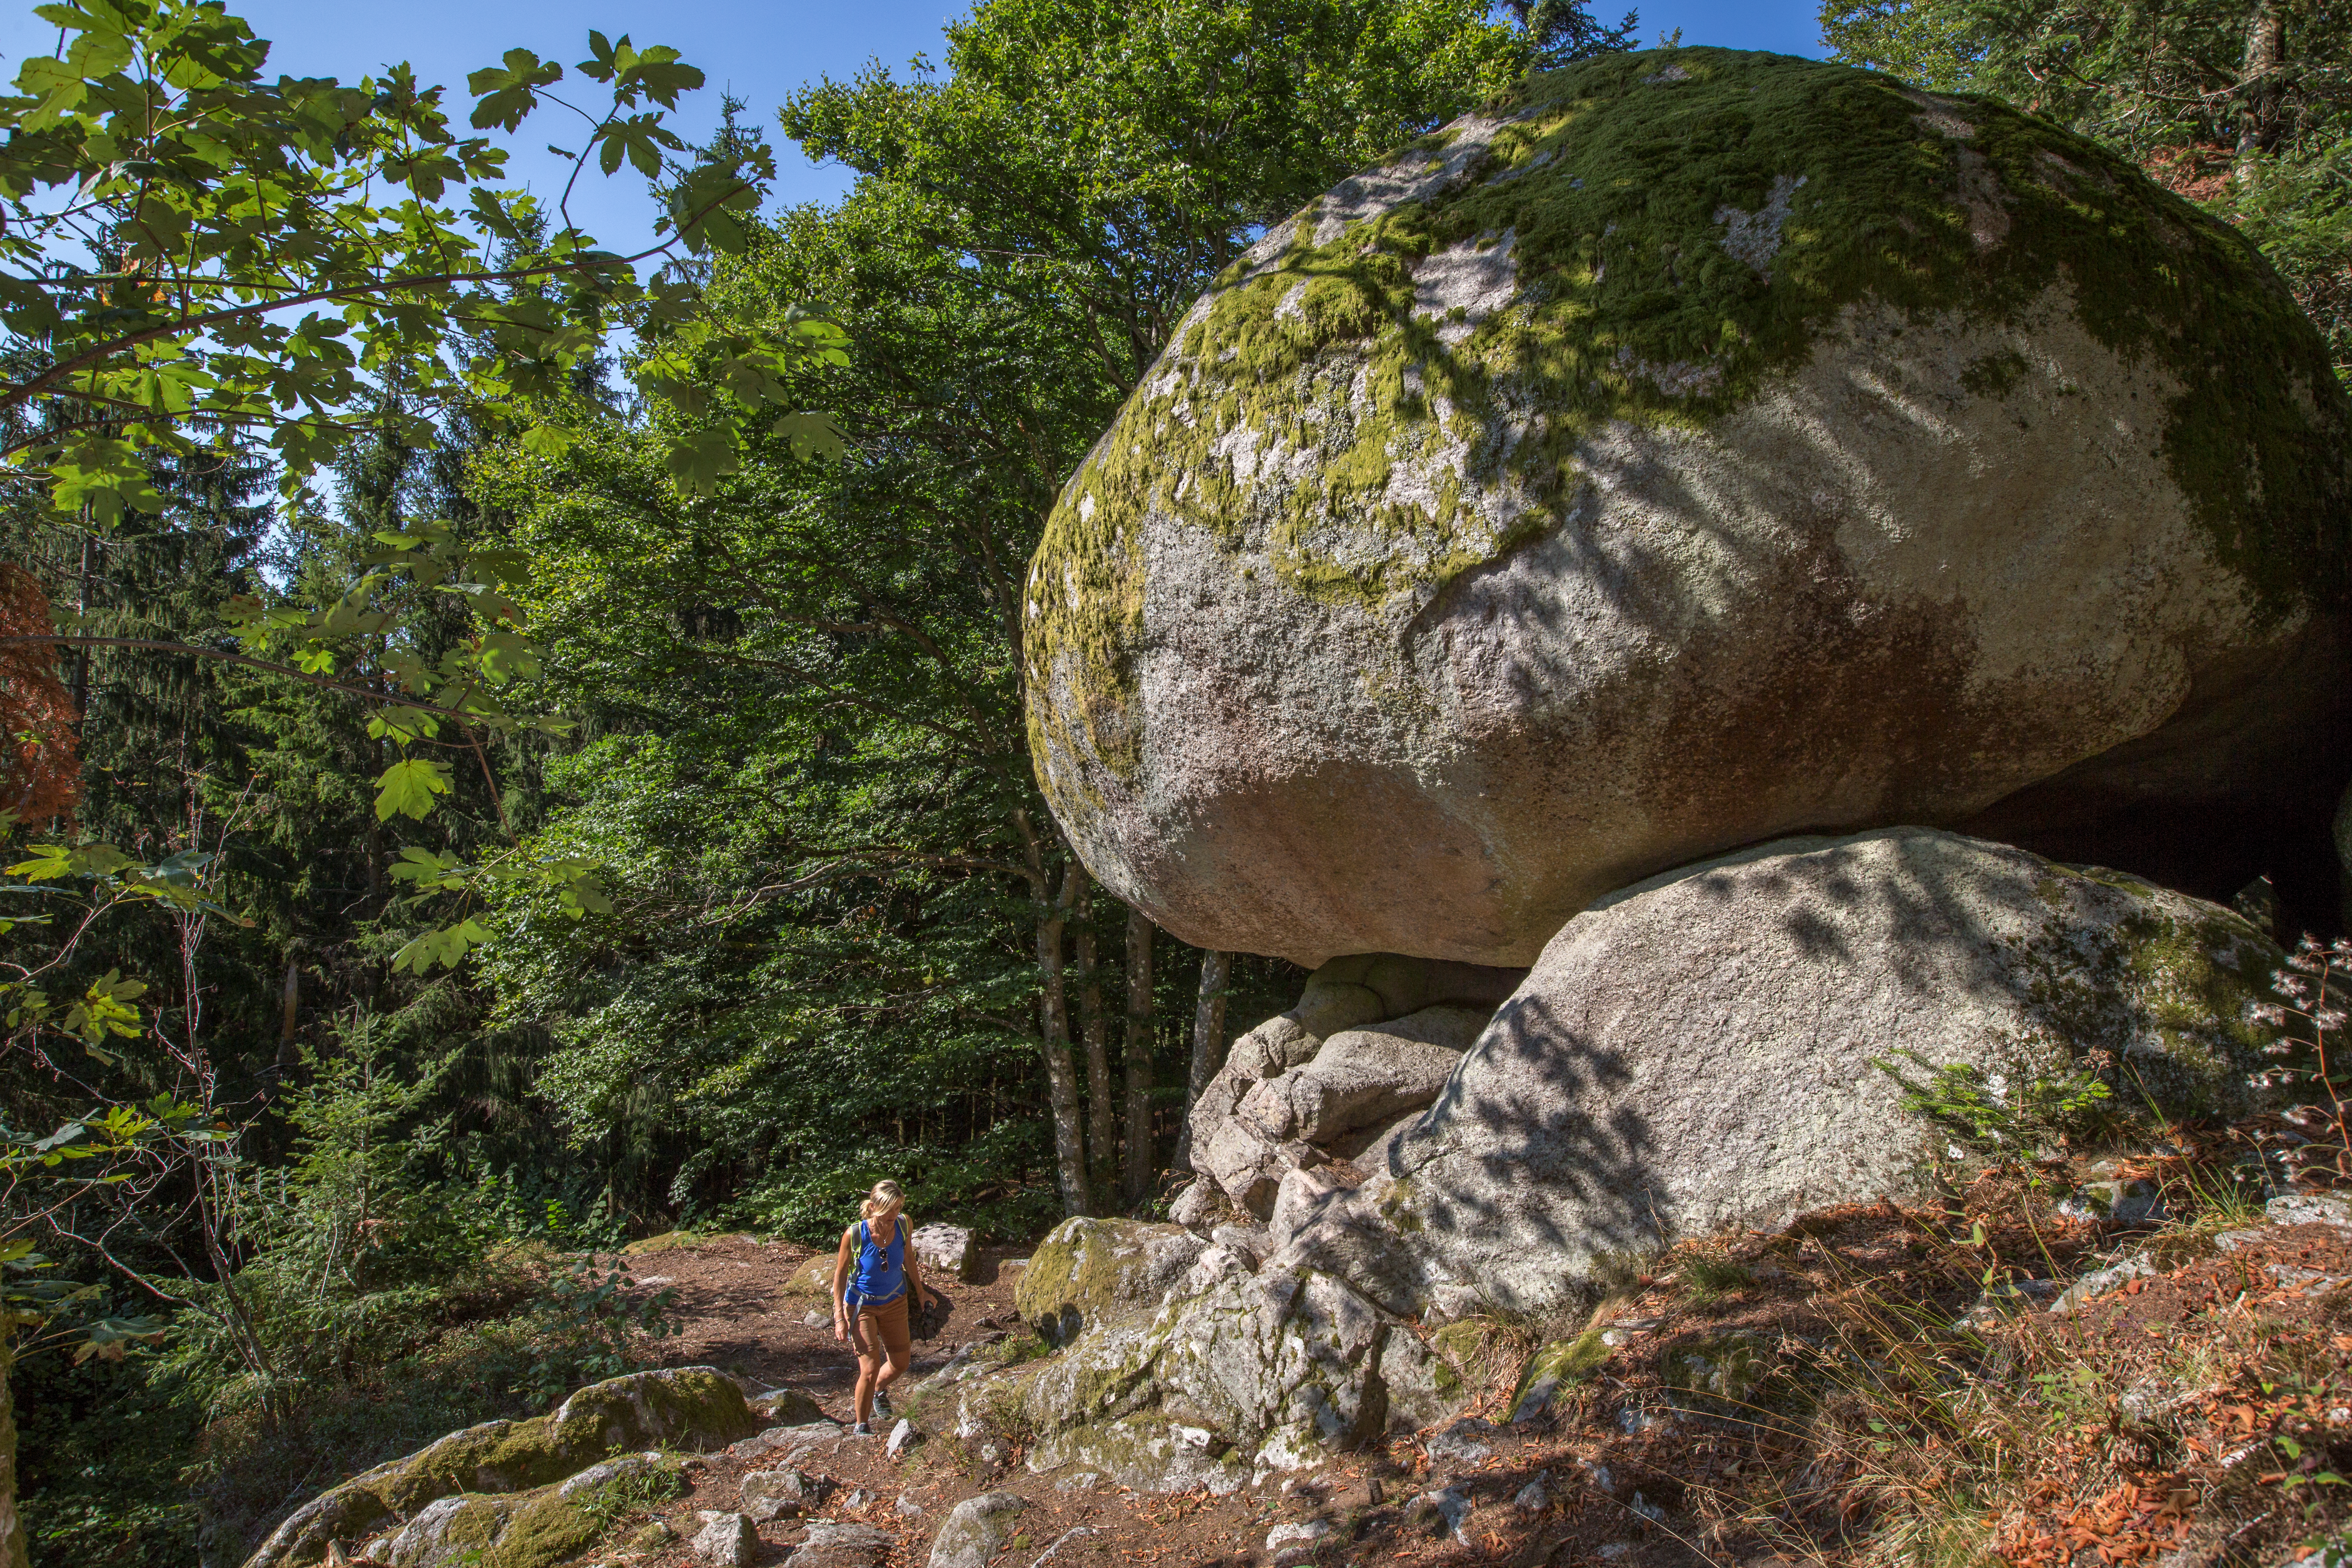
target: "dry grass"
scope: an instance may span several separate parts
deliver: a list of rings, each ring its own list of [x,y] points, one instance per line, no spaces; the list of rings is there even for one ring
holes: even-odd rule
[[[2352,1523],[2352,1291],[2323,1284],[2352,1274],[2352,1236],[2320,1226],[2262,1228],[2262,1241],[2224,1251],[2214,1235],[2262,1221],[2227,1176],[2221,1138],[2125,1167],[2163,1184],[2171,1218],[2128,1231],[2058,1212],[2080,1173],[2060,1160],[1982,1172],[1930,1207],[1854,1206],[1808,1215],[1783,1231],[1717,1239],[1676,1251],[1640,1291],[1603,1305],[1594,1322],[1653,1320],[1525,1438],[1511,1465],[1579,1479],[1549,1516],[1497,1534],[1477,1556],[1569,1563],[1612,1543],[1620,1563],[2017,1563],[2021,1568],[2213,1562],[2277,1563]],[[1487,1322],[1474,1334],[1487,1378],[1477,1413],[1498,1421],[1534,1338],[1528,1326]],[[2152,1270],[2068,1319],[2043,1311],[2066,1281],[2133,1254]]]

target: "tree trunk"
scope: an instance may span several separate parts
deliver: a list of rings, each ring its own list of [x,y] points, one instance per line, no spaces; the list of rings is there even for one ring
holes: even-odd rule
[[[1152,969],[1153,924],[1142,912],[1129,908],[1127,930],[1127,1020],[1124,1040],[1126,1107],[1124,1197],[1130,1211],[1139,1208],[1150,1195],[1156,1165],[1150,1099],[1154,1035]]]
[[[11,1380],[16,1350],[14,1323],[0,1326],[0,1568],[28,1568],[29,1556],[26,1534],[17,1508],[16,1459],[17,1439],[14,1416]]]
[[[1108,1050],[1107,1023],[1095,933],[1091,924],[1090,884],[1082,883],[1073,908],[1076,927],[1074,946],[1078,983],[1080,1032],[1086,1053],[1089,1187],[1106,1208],[1116,1187],[1116,1145],[1119,1110],[1114,1100]]]
[[[88,510],[85,506],[82,513],[84,528],[81,539],[76,601],[77,632],[87,633],[87,627],[81,623],[89,610],[92,545],[89,526]],[[74,723],[79,726],[87,716],[89,696],[89,651],[86,645],[77,647],[70,695]]]
[[[2284,85],[2281,78],[2286,57],[2286,17],[2275,0],[2258,0],[2249,23],[2240,85],[2243,107],[2237,146],[2236,175],[2241,179],[2250,178],[2260,157],[2271,150],[2278,140],[2280,109]]]
[[[1223,1061],[1226,986],[1230,977],[1232,954],[1221,952],[1204,952],[1195,1013],[1184,1119],[1180,1135],[1177,1165],[1191,1169],[1192,1147],[1191,1108],[1198,1102]]]
[[[281,1067],[290,1065],[298,1060],[296,1041],[299,1031],[300,1002],[300,974],[298,961],[289,956],[284,972],[281,993],[280,1042],[278,1060]]]
[[[1060,895],[1041,908],[1035,938],[1041,983],[1040,1013],[1041,1046],[1045,1061],[1057,1170],[1066,1213],[1074,1216],[1087,1213],[1089,1205],[1076,1078],[1070,1048],[1064,969],[1063,943],[1069,910],[1087,873],[1073,860],[1066,872]]]

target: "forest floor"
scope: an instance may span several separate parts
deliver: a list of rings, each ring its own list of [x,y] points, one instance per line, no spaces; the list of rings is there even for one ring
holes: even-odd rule
[[[2057,1164],[1990,1173],[1932,1207],[1858,1206],[1811,1214],[1783,1230],[1719,1237],[1669,1255],[1584,1319],[1549,1325],[1475,1319],[1433,1336],[1471,1381],[1466,1418],[1223,1498],[1062,1490],[1008,1453],[992,1464],[940,1434],[893,1459],[879,1438],[831,1440],[798,1461],[833,1484],[811,1515],[761,1525],[760,1563],[782,1563],[817,1520],[866,1523],[889,1536],[888,1568],[918,1568],[950,1508],[985,1491],[1012,1491],[1028,1501],[992,1568],[1110,1562],[1245,1568],[1381,1563],[1611,1564],[1612,1568],[2001,1562],[2030,1568],[2289,1563],[2312,1555],[2352,1514],[2352,1231],[2324,1224],[2266,1223],[2260,1207],[2200,1201],[2188,1159],[2147,1161],[2129,1171],[2164,1186],[2170,1216],[2126,1228],[2054,1207],[2080,1174]],[[812,1255],[793,1246],[717,1237],[633,1259],[640,1289],[673,1289],[687,1328],[664,1346],[666,1363],[713,1364],[758,1387],[800,1387],[845,1420],[855,1363],[792,1279]],[[917,1379],[965,1343],[1013,1328],[1012,1249],[996,1249],[973,1283],[946,1282],[956,1307],[946,1335],[918,1349]],[[1582,1333],[1598,1363],[1538,1420],[1506,1420],[1519,1370],[1546,1338]],[[690,1490],[651,1510],[690,1538],[700,1510],[734,1510],[742,1476],[782,1459],[715,1455],[688,1471]],[[2069,1316],[2046,1311],[2063,1281],[2137,1258],[2115,1288]],[[691,1560],[684,1542],[583,1560],[681,1568]],[[1321,1524],[1322,1534],[1268,1544],[1276,1526]]]

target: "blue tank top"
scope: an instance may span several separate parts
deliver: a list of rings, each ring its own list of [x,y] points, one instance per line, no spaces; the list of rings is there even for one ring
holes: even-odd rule
[[[887,1246],[876,1246],[868,1222],[861,1220],[858,1226],[860,1243],[851,1291],[861,1305],[888,1304],[905,1291],[904,1266],[904,1220],[894,1220],[893,1232]]]

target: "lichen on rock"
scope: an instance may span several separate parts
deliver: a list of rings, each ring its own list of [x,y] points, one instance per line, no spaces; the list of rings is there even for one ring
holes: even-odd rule
[[[2231,671],[2267,666],[2296,690],[2326,688],[2345,589],[2347,410],[2317,337],[2247,242],[2084,140],[1989,100],[1925,95],[1881,75],[1785,57],[1693,48],[1601,58],[1538,78],[1276,225],[1202,298],[1063,493],[1031,568],[1024,615],[1032,749],[1047,795],[1096,873],[1186,940],[1317,960],[1376,948],[1523,964],[1558,924],[1598,894],[1673,863],[1783,831],[1912,821],[1958,823],[2008,795],[2231,699]],[[2097,780],[2112,792],[2225,792],[2246,780],[2201,751],[2198,768]],[[2266,733],[2243,751],[2285,756],[2295,737]]]
[[[1206,1243],[1180,1226],[1146,1224],[1123,1219],[1078,1217],[1064,1221],[1035,1249],[1015,1288],[1015,1305],[1024,1321],[1051,1343],[1066,1343],[1089,1325],[1155,1311],[1170,1287],[1190,1268]]]
[[[320,1495],[286,1519],[247,1562],[247,1568],[299,1568],[326,1559],[331,1542],[362,1540],[398,1520],[415,1520],[429,1505],[467,1493],[488,1500],[440,1509],[441,1530],[503,1534],[514,1530],[511,1568],[534,1568],[523,1543],[562,1537],[572,1505],[555,1485],[614,1455],[655,1447],[713,1450],[751,1434],[759,1425],[735,1381],[708,1366],[635,1373],[593,1385],[574,1393],[553,1413],[526,1421],[491,1421],[449,1435],[406,1458],[382,1464]],[[528,1509],[510,1495],[545,1490]]]

